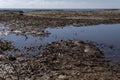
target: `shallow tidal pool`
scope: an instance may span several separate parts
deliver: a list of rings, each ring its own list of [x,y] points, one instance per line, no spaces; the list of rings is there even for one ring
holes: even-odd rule
[[[62,27],[52,28],[47,28],[44,30],[52,33],[47,36],[41,36],[43,37],[38,36],[26,35],[28,34],[24,35],[18,35],[14,33],[4,34],[4,32],[2,32],[4,28],[2,25],[0,28],[0,39],[2,39],[7,40],[12,42],[15,47],[19,48],[22,53],[28,53],[28,52],[24,50],[24,47],[37,46],[42,45],[46,45],[44,44],[60,40],[82,40],[88,42],[92,42],[98,47],[99,47],[100,50],[104,52],[106,58],[112,60],[112,61],[116,61],[119,62],[120,60],[120,36],[119,38],[120,32],[120,24],[112,24],[106,25],[102,24],[100,25],[84,26],[83,27],[67,26],[60,28]],[[40,51],[34,50],[36,51],[30,52],[32,54],[36,54]]]

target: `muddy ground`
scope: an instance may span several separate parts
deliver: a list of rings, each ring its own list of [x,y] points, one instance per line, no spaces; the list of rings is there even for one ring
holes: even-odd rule
[[[16,50],[16,49],[12,44],[12,43],[5,40],[0,39],[0,55],[5,53],[4,52],[4,51],[11,50]]]
[[[42,11],[43,10],[39,11],[24,12],[20,11],[0,11],[0,23],[5,24],[5,25],[10,26],[10,30],[13,31],[15,31],[19,33],[30,33],[38,35],[42,35],[49,34],[49,32],[46,32],[45,33],[44,28],[49,27],[59,27],[57,26],[62,27],[67,25],[82,26],[92,25],[101,24],[111,24],[120,23],[120,10],[108,10],[92,11],[65,11],[59,10],[53,11],[55,10],[51,11],[44,10]]]
[[[4,60],[3,58],[0,62],[0,80],[119,80],[120,78],[120,70],[116,67],[110,64],[110,62],[104,59],[104,54],[97,48],[92,44],[90,43],[85,43],[82,41],[75,41],[70,40],[66,41],[63,41],[53,42],[49,44],[46,45],[46,48],[45,48],[43,53],[38,55],[39,56],[32,57],[28,56],[24,56],[24,57],[20,55],[16,56],[14,55],[4,56]]]
[[[42,53],[40,51],[40,54],[36,56],[20,55],[5,55],[5,51],[12,50],[17,50],[9,42],[2,40],[0,40],[0,80],[120,80],[120,71],[119,67],[115,66],[108,61],[109,60],[105,60],[104,55],[102,52],[91,43],[86,43],[82,41],[70,41],[72,40],[54,42],[46,45],[46,46]],[[24,34],[26,34],[45,35],[50,33],[43,30],[47,27],[62,27],[67,25],[82,26],[92,25],[101,24],[111,24],[120,23],[120,11],[118,10],[102,10],[100,11],[33,11],[29,12],[13,11],[0,11],[0,23],[5,25],[9,27],[9,31]]]

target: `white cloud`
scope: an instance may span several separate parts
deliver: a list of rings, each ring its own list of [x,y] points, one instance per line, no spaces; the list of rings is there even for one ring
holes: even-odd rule
[[[109,1],[111,0],[105,0],[107,1],[103,0],[99,1],[95,0],[0,0],[0,8],[120,8],[120,4],[119,6],[120,1],[118,0],[113,0]]]

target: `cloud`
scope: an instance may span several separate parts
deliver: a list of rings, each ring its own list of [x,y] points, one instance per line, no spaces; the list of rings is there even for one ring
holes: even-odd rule
[[[0,0],[0,8],[120,8],[120,4],[119,6],[120,0],[98,0],[100,1],[96,0]]]

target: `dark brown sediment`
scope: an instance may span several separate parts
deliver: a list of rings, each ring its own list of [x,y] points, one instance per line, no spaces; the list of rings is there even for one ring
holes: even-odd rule
[[[12,45],[12,43],[5,40],[0,40],[0,54],[3,54],[5,52],[3,51],[12,50],[16,48]]]
[[[69,40],[65,41],[61,41],[53,42],[49,44],[47,44],[43,52],[43,53],[38,54],[37,56],[19,55],[6,55],[4,54],[6,50],[15,50],[15,49],[12,45],[12,44],[4,40],[0,40],[0,54],[1,52],[0,56],[0,79],[5,80],[119,80],[120,78],[120,70],[115,68],[117,67],[115,66],[114,66],[108,61],[104,59],[104,55],[96,46],[91,43],[86,43],[82,41]],[[26,33],[38,35],[45,35],[50,33],[43,30],[47,27],[63,27],[67,25],[82,26],[92,25],[103,24],[115,24],[120,23],[120,11],[118,10],[102,10],[100,11],[39,11],[23,12],[25,13],[18,11],[1,11],[0,14],[0,23],[6,25],[4,26],[8,26],[10,31],[15,31],[19,32],[23,34]],[[34,47],[26,48],[28,51],[32,49],[41,48],[42,46],[41,45]],[[111,45],[110,48],[114,48]]]
[[[104,54],[97,48],[92,44],[90,43],[86,43],[82,41],[78,41],[68,40],[67,41],[63,41],[53,42],[49,44],[47,44],[45,49],[44,49],[43,53],[38,55],[38,56],[33,57],[27,56],[8,56],[2,61],[0,61],[0,67],[1,65],[0,71],[3,73],[0,73],[0,74],[0,77],[6,80],[11,80],[9,79],[18,80],[40,80],[119,80],[120,78],[120,74],[119,70],[114,67],[116,66],[111,65],[108,61],[103,58],[104,56]],[[5,75],[3,76],[1,76],[1,75]]]
[[[44,32],[44,28],[49,27],[59,27],[57,26],[62,27],[67,25],[82,26],[92,25],[103,24],[115,24],[120,23],[120,10],[108,10],[92,11],[56,11],[52,10],[54,11],[39,11],[23,12],[25,13],[18,11],[1,11],[0,14],[0,23],[6,24],[6,25],[10,26],[11,31],[15,30],[19,30],[23,33],[29,33],[41,35],[46,34],[48,34],[48,32]]]

